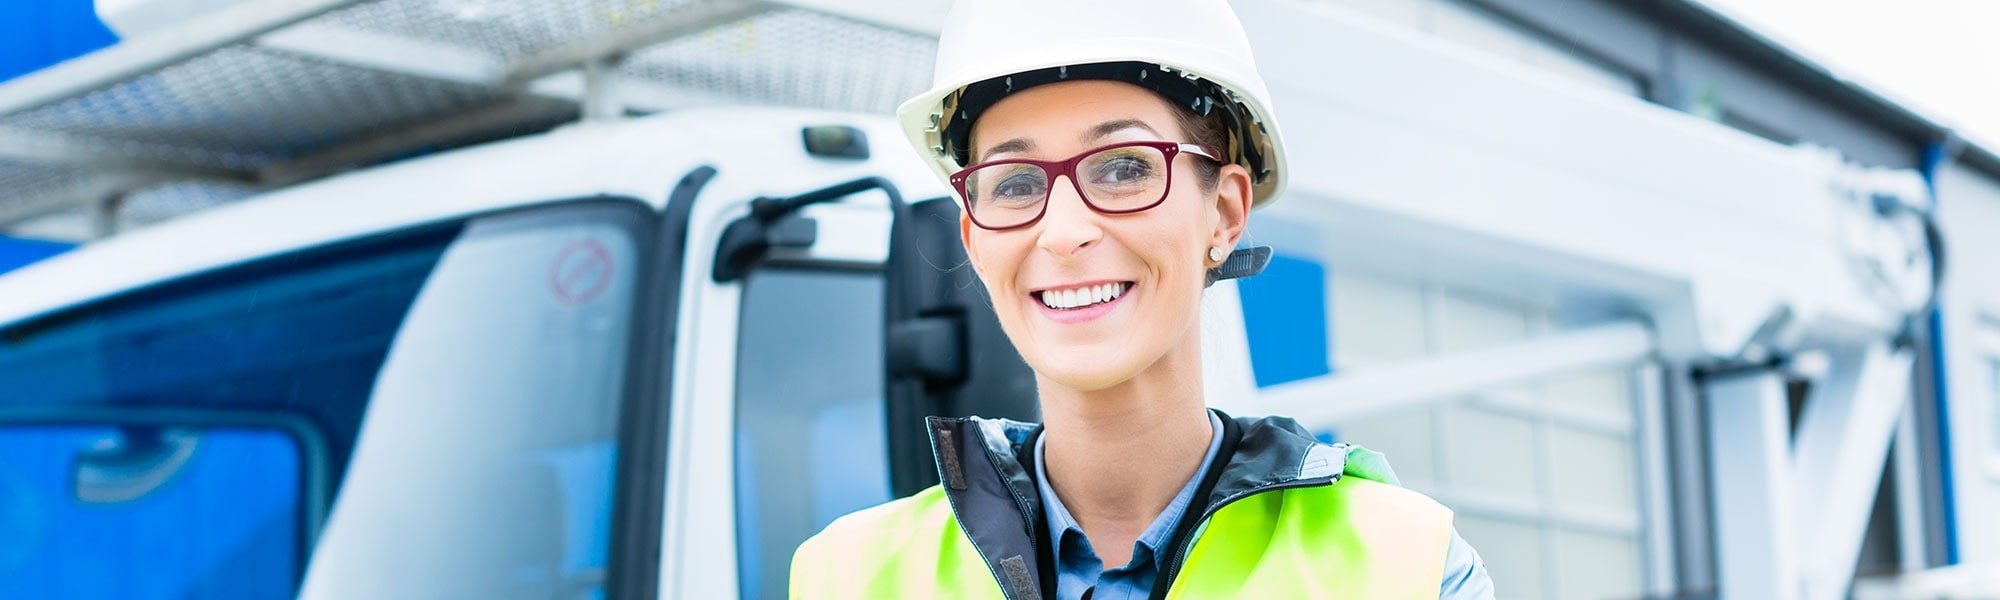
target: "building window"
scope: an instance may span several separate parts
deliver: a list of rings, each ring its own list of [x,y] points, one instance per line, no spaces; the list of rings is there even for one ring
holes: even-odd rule
[[[1978,335],[1978,351],[1986,380],[1985,388],[1988,399],[1989,422],[1992,428],[1989,440],[1994,456],[1990,462],[1995,465],[1995,473],[2000,476],[2000,319],[1987,319],[1982,321]]]
[[[1986,358],[1987,368],[1989,379],[1989,393],[1992,400],[1990,412],[1994,415],[1994,431],[1993,440],[1995,453],[2000,453],[2000,353],[1993,353]]]

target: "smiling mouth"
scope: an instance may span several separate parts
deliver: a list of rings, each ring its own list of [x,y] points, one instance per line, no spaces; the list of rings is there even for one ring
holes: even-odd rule
[[[1047,307],[1056,310],[1076,310],[1113,301],[1129,292],[1134,283],[1127,281],[1098,284],[1073,288],[1045,290],[1030,294]]]

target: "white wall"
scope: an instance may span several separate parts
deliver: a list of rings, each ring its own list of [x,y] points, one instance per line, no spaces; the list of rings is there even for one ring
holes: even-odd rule
[[[1541,380],[1443,403],[1395,410],[1335,424],[1340,439],[1384,453],[1405,485],[1435,497],[1454,509],[1456,529],[1483,555],[1500,597],[1589,599],[1640,595],[1645,575],[1637,415],[1626,370],[1612,369]],[[1445,285],[1363,273],[1330,264],[1327,286],[1332,366],[1338,371],[1364,370],[1381,365],[1522,342],[1561,329],[1556,309],[1517,299],[1470,292]]]
[[[1582,55],[1574,48],[1545,37],[1462,0],[1325,0],[1334,5],[1382,21],[1418,31],[1553,75],[1564,80],[1635,96],[1642,94],[1637,76],[1620,71]]]

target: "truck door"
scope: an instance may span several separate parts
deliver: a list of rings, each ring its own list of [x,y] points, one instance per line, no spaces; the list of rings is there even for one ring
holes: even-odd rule
[[[785,197],[738,201],[722,209],[697,208],[689,223],[687,267],[704,273],[687,281],[677,346],[669,443],[666,549],[659,586],[663,597],[785,598],[792,555],[798,544],[842,515],[918,490],[936,480],[921,419],[928,415],[1032,416],[1032,380],[1003,337],[970,276],[957,241],[956,209],[944,198],[905,206],[896,185],[872,176]],[[1000,341],[1005,354],[967,346],[968,340]],[[993,387],[981,393],[967,390],[983,381]],[[703,196],[730,194],[720,185]]]
[[[785,197],[761,196],[780,184],[723,171],[707,184],[688,219],[685,264],[671,382],[664,544],[659,587],[662,598],[786,598],[791,554],[798,544],[840,515],[890,500],[883,375],[883,263],[890,217],[886,196],[896,190],[885,182],[818,188],[801,185]]]

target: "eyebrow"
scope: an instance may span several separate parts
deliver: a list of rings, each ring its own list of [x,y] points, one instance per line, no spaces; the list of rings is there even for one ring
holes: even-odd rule
[[[1143,121],[1136,119],[1121,119],[1102,123],[1094,127],[1081,138],[1087,142],[1099,139],[1121,130],[1129,128],[1140,128],[1159,137],[1159,132]]]
[[[1143,121],[1136,119],[1119,119],[1105,122],[1093,127],[1080,137],[1083,141],[1088,142],[1100,139],[1118,131],[1129,128],[1139,128],[1158,136],[1159,132]],[[984,159],[1000,153],[1023,152],[1034,149],[1034,143],[1026,138],[1014,138],[988,148],[978,156]]]
[[[987,149],[979,155],[982,160],[990,157],[995,154],[1011,152],[1024,152],[1033,148],[1033,142],[1025,138],[1015,138],[991,147]]]

